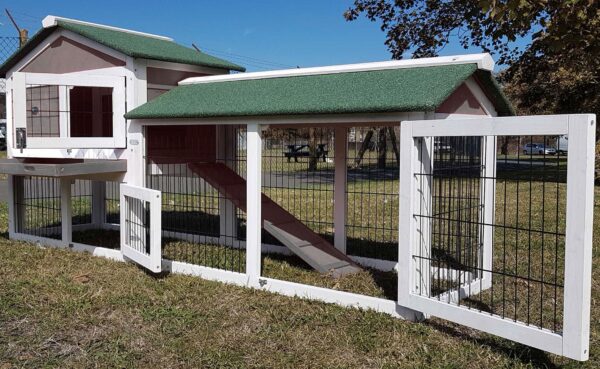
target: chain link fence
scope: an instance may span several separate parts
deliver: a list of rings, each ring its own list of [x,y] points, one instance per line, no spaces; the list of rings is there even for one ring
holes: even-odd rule
[[[19,37],[0,36],[0,65],[4,63],[19,47]],[[6,119],[5,92],[6,85],[4,80],[6,79],[0,78],[0,120]]]

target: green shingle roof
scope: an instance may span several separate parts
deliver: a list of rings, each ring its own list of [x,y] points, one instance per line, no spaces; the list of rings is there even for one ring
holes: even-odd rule
[[[489,72],[478,71],[476,64],[451,65],[315,75],[204,83],[179,86],[149,102],[138,107],[125,115],[127,119],[192,118],[317,114],[371,113],[388,112],[433,111],[456,89],[466,80],[475,74],[477,78],[486,81],[482,86],[494,101],[500,115],[513,115],[512,109]]]
[[[104,28],[91,25],[75,23],[62,20],[58,20],[56,26],[42,29],[37,33],[21,48],[0,66],[0,77],[4,77],[7,71],[55,30],[60,28],[68,30],[120,52],[131,57],[187,64],[239,71],[245,71],[245,68],[234,63],[203,53],[168,40],[111,29]]]

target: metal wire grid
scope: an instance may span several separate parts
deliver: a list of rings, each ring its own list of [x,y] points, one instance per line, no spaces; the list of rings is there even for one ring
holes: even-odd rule
[[[88,224],[92,223],[92,180],[84,180],[76,179],[71,186],[72,210],[72,225]]]
[[[27,135],[30,137],[60,137],[60,127],[59,118],[61,111],[59,105],[59,88],[63,86],[53,85],[34,85],[28,84],[26,88],[26,112]]]
[[[150,253],[150,216],[151,218],[150,206],[148,202],[133,197],[125,196],[125,218],[124,223],[125,241],[128,246],[141,253],[149,255]]]
[[[162,194],[162,230],[163,258],[238,272],[245,272],[245,253],[243,249],[244,236],[235,231],[239,229],[236,208],[225,204],[231,201],[188,168],[188,162],[173,163],[173,158],[169,157],[169,163],[160,164],[160,157],[148,158],[146,186],[151,189],[160,190]],[[216,161],[225,163],[232,168],[245,173],[245,167],[237,161],[237,157],[222,157],[217,155]],[[223,130],[225,143],[239,140],[239,129]]]
[[[398,242],[399,173],[397,131],[392,125],[381,127],[352,127],[348,131],[347,176],[347,217],[346,221],[347,243],[347,251],[349,255],[396,261],[398,256],[397,246]]]
[[[62,85],[48,85],[26,84],[26,113],[27,133],[28,137],[60,137],[60,118],[63,114],[69,129],[68,135],[72,137],[109,137],[113,136],[112,127],[113,114],[112,109],[112,89],[104,87],[89,87]],[[68,102],[66,109],[61,107],[59,99],[61,89],[64,90],[64,95]],[[95,97],[99,99],[97,108],[93,105]]]
[[[41,237],[56,239],[61,239],[61,215],[60,192],[60,183],[58,179],[49,177],[28,177],[14,176],[15,227],[16,232]]]
[[[105,211],[105,222],[108,224],[120,224],[120,182],[105,182],[105,191],[104,195]]]
[[[314,231],[329,241],[333,243],[333,214],[334,150],[333,146],[334,132],[331,128],[315,128],[285,129],[273,128],[264,132],[263,139],[262,165],[263,179],[262,192]],[[279,241],[263,230],[263,243],[275,245],[282,245]]]
[[[556,332],[562,330],[562,322],[566,196],[566,160],[561,154],[543,150],[541,154],[530,152],[523,154],[524,144],[541,142],[550,147],[555,137],[503,137],[497,139],[505,143],[497,157],[496,177],[485,177],[482,173],[485,161],[486,141],[478,137],[447,137],[428,139],[434,150],[433,173],[428,173],[421,168],[416,174],[422,187],[430,180],[432,208],[430,215],[421,206],[415,215],[419,218],[420,230],[428,221],[431,231],[431,254],[423,254],[423,239],[414,257],[420,269],[429,268],[430,288],[419,288],[420,293],[434,299],[444,301]],[[491,223],[485,222],[482,214],[486,206],[482,194],[490,190],[485,179],[492,179],[496,181],[495,216]],[[491,271],[482,267],[483,236],[493,228],[492,264]],[[492,277],[492,283],[483,292],[482,277],[487,274]],[[464,300],[450,298],[462,288]],[[421,139],[421,154],[427,140]],[[499,152],[495,143],[493,151]]]
[[[2,64],[14,53],[19,49],[19,37],[15,37],[1,36],[0,39],[0,64]],[[0,81],[0,91],[5,91],[6,86],[5,83],[6,83],[4,77]],[[5,119],[5,112],[0,112],[0,119]]]

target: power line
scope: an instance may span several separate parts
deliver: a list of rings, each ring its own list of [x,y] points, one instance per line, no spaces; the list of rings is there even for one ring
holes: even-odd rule
[[[233,58],[244,59],[249,61],[255,63],[280,67],[289,68],[297,68],[294,66],[277,62],[271,61],[265,59],[261,59],[249,56],[233,53],[218,50],[210,48],[204,48],[204,50],[229,56]]]

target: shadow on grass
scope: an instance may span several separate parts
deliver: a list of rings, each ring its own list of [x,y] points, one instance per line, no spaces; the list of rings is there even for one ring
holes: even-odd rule
[[[495,352],[512,358],[516,358],[528,367],[530,366],[542,368],[560,368],[552,360],[546,352],[507,340],[492,336],[474,335],[471,329],[445,322],[437,320],[428,319],[420,323],[429,326],[438,331],[458,339],[470,341],[478,345],[485,346]]]

